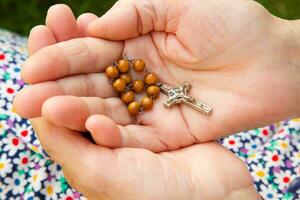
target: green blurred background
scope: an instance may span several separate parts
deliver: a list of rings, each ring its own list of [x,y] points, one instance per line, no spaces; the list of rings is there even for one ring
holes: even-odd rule
[[[0,0],[0,27],[8,29],[24,35],[28,35],[29,31],[33,26],[44,23],[44,19],[48,8],[52,5],[58,3],[65,3],[72,7],[73,10],[77,16],[82,13],[87,12],[92,12],[98,15],[101,15],[114,4],[115,0],[48,0],[50,1],[42,0]],[[300,19],[300,0],[256,0],[263,5],[272,13],[280,17],[287,19]]]

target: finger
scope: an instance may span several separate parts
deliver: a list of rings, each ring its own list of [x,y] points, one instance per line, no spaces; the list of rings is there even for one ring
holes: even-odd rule
[[[110,118],[120,125],[127,125],[133,123],[134,119],[129,114],[126,107],[122,101],[118,98],[113,98],[103,99],[95,97],[86,97],[64,96],[56,96],[46,100],[42,107],[42,116],[53,124],[69,128],[73,130],[82,131],[86,131],[85,123],[89,116],[96,114],[104,115]]]
[[[79,36],[76,19],[71,9],[67,5],[61,4],[51,6],[48,10],[46,20],[46,25],[53,33],[57,41],[65,41]]]
[[[111,148],[121,147],[143,148],[154,152],[158,152],[170,150],[174,150],[175,149],[170,149],[166,142],[164,142],[164,139],[158,134],[158,130],[154,128],[146,127],[148,126],[136,125],[120,126],[114,121],[105,116],[99,115],[93,115],[88,118],[86,122],[86,127],[90,132],[95,142],[100,145]]]
[[[99,18],[93,22],[88,26],[88,32],[91,36],[113,40],[123,40],[135,37],[139,35],[148,33],[154,30],[157,31],[163,31],[170,32],[175,31],[176,27],[174,26],[176,23],[173,24],[173,26],[167,26],[167,15],[170,14],[170,9],[169,7],[173,4],[168,4],[167,1],[160,0],[156,1],[140,0],[141,1],[131,0],[125,1],[119,1],[103,16]],[[174,16],[173,23],[177,19],[175,14]]]
[[[80,75],[68,77],[55,81],[44,82],[32,85],[20,91],[16,96],[13,103],[17,113],[25,118],[33,118],[41,116],[41,109],[42,105],[47,99],[55,96],[64,95],[82,96],[91,97],[97,97],[106,98],[113,97],[117,95],[116,93],[107,79],[104,74],[95,74]]]
[[[85,13],[81,15],[77,18],[77,25],[80,38],[81,37],[86,37],[88,36],[87,29],[87,28],[90,23],[96,19],[97,19],[97,16],[95,14],[89,13]]]
[[[28,48],[30,57],[32,55],[41,49],[47,46],[52,45],[56,43],[56,40],[51,30],[46,26],[42,25],[38,25],[31,29],[28,40]]]
[[[75,39],[47,47],[41,50],[29,58],[23,65],[22,76],[26,82],[32,84],[45,81],[55,80],[66,76],[84,73],[102,72],[109,65],[121,57],[123,49],[123,44],[121,43],[92,38],[82,38],[78,39]]]
[[[36,119],[31,119],[31,123],[43,148],[54,160],[63,165],[67,162],[75,164],[77,159],[83,158],[86,153],[93,144],[80,135],[80,133],[61,127],[56,126],[47,121],[42,118],[34,118]]]
[[[80,188],[84,187],[88,188],[99,181],[107,181],[103,178],[97,177],[98,180],[92,181],[95,175],[97,175],[99,170],[106,173],[100,173],[103,175],[107,174],[108,169],[113,167],[116,163],[113,155],[111,150],[97,146],[92,143],[88,140],[84,138],[81,134],[75,131],[65,128],[54,125],[41,118],[37,118],[32,120],[31,119],[33,127],[42,146],[52,159],[56,161],[60,165],[61,165],[64,171],[73,176],[76,180],[76,185]]]

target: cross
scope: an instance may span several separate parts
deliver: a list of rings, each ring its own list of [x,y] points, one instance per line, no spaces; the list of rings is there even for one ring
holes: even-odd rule
[[[161,83],[158,85],[163,93],[167,95],[168,99],[164,102],[164,106],[169,109],[173,107],[175,104],[179,104],[183,103],[199,111],[204,114],[209,115],[213,110],[212,108],[199,101],[195,98],[187,94],[188,92],[191,88],[191,84],[187,82],[185,82],[181,85],[173,88],[165,84]]]

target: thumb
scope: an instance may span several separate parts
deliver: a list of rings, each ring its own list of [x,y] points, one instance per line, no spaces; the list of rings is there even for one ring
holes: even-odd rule
[[[139,36],[140,35],[146,34],[154,30],[157,31],[165,31],[166,25],[168,6],[169,8],[171,4],[166,3],[169,1],[159,0],[120,0],[104,15],[90,23],[88,27],[88,32],[90,36],[113,40],[124,40]]]

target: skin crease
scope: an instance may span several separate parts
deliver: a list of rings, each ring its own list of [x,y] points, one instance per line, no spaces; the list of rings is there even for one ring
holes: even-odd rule
[[[152,71],[163,69],[151,68],[151,66],[164,66],[167,72],[163,78],[173,77],[169,83],[180,83],[182,74],[191,76],[189,80],[197,85],[192,91],[194,95],[198,94],[197,89],[204,94],[201,99],[214,105],[215,111],[224,109],[227,119],[221,119],[221,113],[212,115],[208,123],[207,118],[194,113],[187,108],[183,107],[170,111],[170,115],[176,119],[180,111],[189,116],[199,124],[206,124],[205,130],[199,130],[190,125],[189,130],[199,141],[206,140],[209,135],[214,138],[227,133],[220,134],[219,131],[238,130],[243,127],[246,120],[257,123],[268,123],[273,120],[272,117],[276,116],[276,120],[282,117],[291,116],[296,114],[292,108],[296,107],[294,102],[290,100],[288,95],[274,100],[281,103],[278,109],[274,103],[273,110],[268,111],[266,104],[272,104],[270,97],[278,94],[268,95],[275,84],[282,85],[279,91],[290,91],[293,95],[296,89],[291,90],[290,81],[297,81],[296,74],[289,74],[277,65],[268,66],[266,71],[272,71],[274,76],[282,72],[291,76],[286,80],[280,80],[286,78],[278,75],[279,80],[271,79],[268,89],[265,85],[258,84],[260,80],[269,80],[270,76],[261,69],[261,65],[276,62],[279,66],[290,62],[272,56],[268,61],[264,57],[278,51],[285,41],[290,41],[283,36],[283,32],[288,32],[289,26],[284,22],[270,16],[257,5],[246,1],[233,1],[242,7],[249,4],[248,11],[254,14],[257,8],[260,17],[259,22],[264,23],[259,30],[255,30],[257,38],[236,40],[231,42],[236,42],[239,48],[226,44],[219,46],[215,44],[217,36],[206,43],[203,38],[201,48],[194,45],[190,47],[192,53],[184,51],[178,53],[178,61],[174,60],[168,53],[154,51],[159,43],[160,39],[166,38],[170,47],[164,49],[173,49],[182,46],[187,47],[188,43],[195,44],[195,41],[189,42],[182,42],[174,41],[174,35],[154,32],[126,41],[124,51],[127,55],[137,57],[145,57],[146,62]],[[121,148],[113,150],[91,144],[84,140],[74,131],[61,127],[56,126],[45,120],[39,119],[33,123],[43,145],[53,158],[62,165],[65,173],[71,185],[83,192],[86,196],[92,199],[157,199],[158,197],[150,195],[160,195],[159,199],[220,199],[224,198],[234,191],[251,185],[250,175],[240,160],[217,144],[211,143],[182,148],[181,150],[158,154],[152,153],[142,149]],[[172,138],[162,129],[162,136],[166,135],[167,149],[174,149],[188,145],[191,137],[180,137],[172,135]],[[157,107],[154,111],[142,115],[138,121],[143,124],[155,119],[155,113],[162,108]],[[251,102],[254,91],[252,87],[257,90],[261,90],[260,96],[268,96],[268,98],[255,99],[255,102]],[[204,66],[199,74],[199,85],[192,75],[199,73],[193,69],[196,65],[200,66]],[[96,115],[88,120],[91,126],[105,116]],[[89,26],[89,31],[95,36],[108,37],[103,33],[97,33]],[[138,47],[149,48],[149,54],[143,55],[141,51],[137,51]],[[154,174],[149,185],[145,185],[145,178],[150,174]],[[257,116],[256,110],[265,109],[266,116]],[[173,137],[188,141],[178,145],[178,141],[172,141]],[[230,105],[241,112],[234,115],[230,109]],[[268,23],[279,27],[285,25],[283,29],[269,28]],[[249,103],[239,105],[241,96]],[[265,36],[268,32],[271,36],[265,41],[260,35]],[[216,166],[225,166],[221,163],[232,163],[224,168],[216,168]],[[135,37],[130,33],[125,33],[122,37]],[[258,48],[260,41],[264,41],[264,48]],[[220,13],[224,12],[221,5],[211,4],[221,9]],[[222,59],[230,61],[222,67]],[[288,105],[281,104],[284,97],[290,101],[285,101]],[[54,121],[45,112],[46,120]],[[215,36],[210,32],[207,27],[207,36]],[[17,110],[21,110],[21,104],[16,103]],[[142,32],[147,33],[147,23],[143,23],[146,27]],[[211,88],[206,88],[205,84],[212,84]],[[243,119],[243,113],[247,113],[247,119]],[[136,192],[138,188],[143,188],[144,191]],[[166,177],[177,177],[171,181]],[[27,73],[27,80],[33,79]],[[40,36],[44,35],[44,29],[40,32]],[[225,102],[213,102],[217,100],[221,99]],[[236,82],[239,88],[232,87]],[[25,99],[25,92],[23,98],[20,94],[19,99]],[[176,124],[184,124],[181,122],[172,121]],[[247,26],[236,28],[244,30]],[[111,35],[112,39],[121,39]],[[164,173],[164,177],[155,175]],[[267,26],[267,33],[262,30]],[[84,163],[95,163],[88,166]],[[235,177],[229,180],[228,175]],[[200,137],[197,132],[193,133],[193,129],[199,132]],[[53,35],[59,34],[52,30]],[[216,49],[223,53],[216,53]],[[84,174],[87,166],[89,170]],[[219,190],[215,192],[217,184]],[[162,185],[166,187],[160,191]],[[227,7],[224,1],[222,6]],[[252,55],[258,59],[253,60]],[[128,184],[130,188],[124,189]],[[74,165],[79,165],[75,170]],[[206,5],[208,11],[210,5]],[[252,77],[259,79],[254,81]],[[286,114],[281,110],[287,110]],[[137,143],[131,146],[141,145]],[[32,39],[33,43],[38,40]],[[182,68],[188,69],[183,72]],[[158,147],[157,151],[163,150]],[[251,199],[257,199],[257,197],[252,197]],[[227,88],[231,89],[226,93]],[[251,105],[258,102],[258,105]],[[65,147],[59,150],[60,146]],[[236,16],[232,18],[240,19]],[[53,39],[49,44],[53,44]],[[293,65],[290,69],[295,69]],[[190,120],[185,120],[190,124]],[[157,124],[158,128],[163,128]],[[83,161],[78,164],[78,160]],[[235,13],[231,10],[230,14]],[[236,93],[240,96],[235,97]],[[100,25],[96,23],[95,27]],[[190,34],[194,33],[193,29]],[[180,73],[181,76],[175,75]],[[213,127],[209,127],[211,123]],[[197,60],[194,55],[197,55]]]

